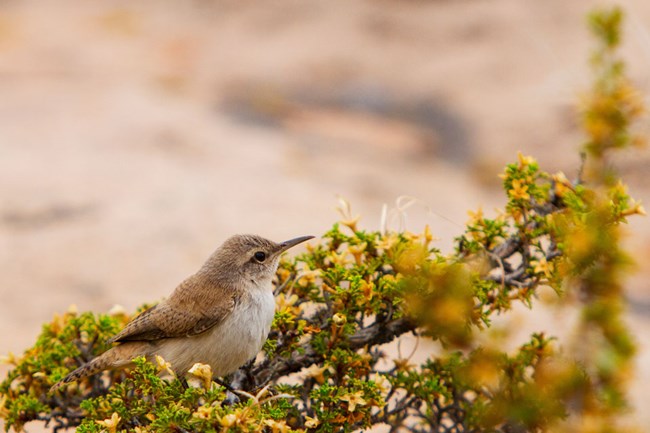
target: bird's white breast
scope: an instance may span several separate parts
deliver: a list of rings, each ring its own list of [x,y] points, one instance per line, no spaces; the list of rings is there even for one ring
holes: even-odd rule
[[[275,310],[275,303],[270,284],[263,287],[256,287],[247,294],[247,299],[243,299],[236,304],[232,312],[219,324],[202,334],[191,337],[173,338],[160,341],[152,355],[158,354],[171,364],[177,374],[184,374],[197,362],[211,365],[214,376],[222,376],[232,373],[259,353],[269,333]]]

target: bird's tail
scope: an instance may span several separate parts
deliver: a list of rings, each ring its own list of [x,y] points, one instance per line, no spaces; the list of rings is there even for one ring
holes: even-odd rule
[[[132,359],[138,356],[137,349],[134,344],[123,344],[112,348],[85,364],[70,373],[64,378],[55,384],[50,388],[50,392],[54,392],[67,384],[93,375],[108,369],[123,367],[131,363]]]

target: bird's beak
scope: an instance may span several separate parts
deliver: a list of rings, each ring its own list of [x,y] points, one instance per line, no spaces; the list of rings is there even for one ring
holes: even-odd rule
[[[280,249],[279,247],[278,253],[281,253],[298,244],[308,240],[314,238],[314,236],[301,236],[303,237],[299,237],[289,240],[285,241],[279,244]]]

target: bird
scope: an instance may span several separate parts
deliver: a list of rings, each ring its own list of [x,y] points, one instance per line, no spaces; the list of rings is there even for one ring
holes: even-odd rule
[[[272,279],[277,270],[281,254],[292,247],[313,238],[313,236],[303,236],[277,243],[256,235],[233,235],[213,252],[198,271],[181,282],[169,297],[141,313],[128,323],[123,329],[109,340],[114,346],[70,373],[51,387],[50,392],[54,392],[67,384],[109,369],[119,369],[131,365],[134,359],[141,356],[153,362],[157,355],[170,363],[175,373],[181,377],[196,363],[209,364],[214,376],[225,376],[232,373],[258,354],[269,333],[275,310]]]

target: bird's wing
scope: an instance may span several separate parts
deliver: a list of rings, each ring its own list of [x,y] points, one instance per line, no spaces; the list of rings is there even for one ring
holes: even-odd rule
[[[220,292],[219,302],[210,302],[206,299],[188,295],[194,292],[187,289],[192,285],[189,280],[179,286],[171,298],[156,305],[145,311],[128,323],[124,329],[112,338],[108,342],[147,341],[176,337],[197,335],[213,327],[225,319],[231,312],[235,304],[235,298],[232,293],[225,293],[221,290],[215,289]],[[185,292],[186,296],[177,296],[181,292]]]

